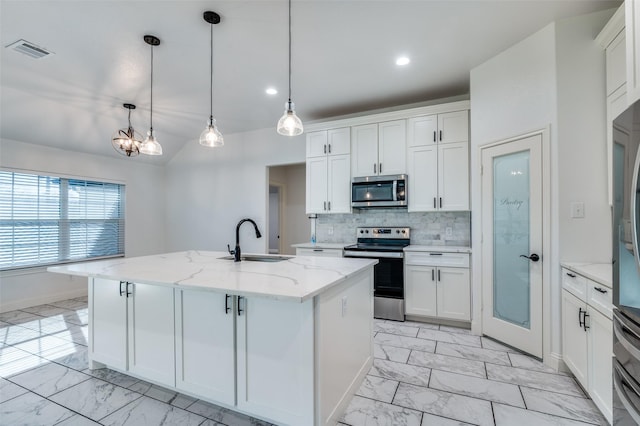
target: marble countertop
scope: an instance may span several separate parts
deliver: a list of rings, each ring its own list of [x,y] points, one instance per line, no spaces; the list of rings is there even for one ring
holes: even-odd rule
[[[350,245],[355,243],[319,243],[321,242],[314,243],[308,242],[306,243],[301,243],[293,244],[290,246],[296,248],[319,249],[342,249],[346,246]]]
[[[458,246],[436,245],[413,245],[413,244],[404,248],[404,251],[425,252],[432,252],[455,253],[471,253],[472,251],[471,247],[465,246]]]
[[[365,259],[314,257],[308,256],[295,257],[279,262],[234,261],[219,259],[229,254],[225,252],[188,251],[139,257],[121,258],[48,267],[49,272],[88,277],[94,277],[181,288],[222,292],[243,296],[255,296],[300,302],[304,302],[336,285],[357,273],[377,263],[376,259]]]
[[[597,282],[610,288],[612,288],[612,264],[608,263],[589,263],[567,262],[561,262],[561,266],[570,270],[587,278]]]

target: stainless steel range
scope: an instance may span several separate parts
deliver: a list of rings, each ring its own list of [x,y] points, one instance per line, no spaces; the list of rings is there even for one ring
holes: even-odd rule
[[[403,249],[410,244],[410,227],[363,227],[357,229],[357,243],[344,248],[344,256],[354,258],[375,258],[379,261],[374,270],[374,318],[404,321],[405,312],[404,303],[404,273],[403,262],[404,254]]]

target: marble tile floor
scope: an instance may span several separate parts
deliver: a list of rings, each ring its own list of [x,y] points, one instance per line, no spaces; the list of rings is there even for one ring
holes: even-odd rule
[[[469,425],[603,425],[607,423],[592,402],[587,398],[571,376],[554,372],[536,360],[487,338],[471,335],[468,330],[431,324],[374,320],[374,364],[341,420],[340,425],[361,426],[387,425],[392,426]],[[108,369],[88,370],[87,345],[87,298],[77,298],[0,314],[0,425],[148,425],[200,425],[205,426],[270,425],[264,422]]]

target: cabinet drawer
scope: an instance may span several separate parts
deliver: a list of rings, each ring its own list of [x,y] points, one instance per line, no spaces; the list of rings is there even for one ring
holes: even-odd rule
[[[562,285],[564,289],[565,289],[584,302],[586,302],[587,298],[587,279],[584,277],[570,270],[563,268],[562,271]]]
[[[454,253],[432,252],[405,252],[405,263],[408,265],[415,265],[434,266],[439,267],[443,266],[454,267],[469,267],[469,255],[465,253]]]
[[[296,248],[296,256],[313,256],[336,257],[342,257],[342,249],[331,249],[317,248],[313,249],[309,248]]]
[[[587,304],[599,311],[608,318],[612,320],[612,290],[606,286],[590,280],[586,280],[587,284]]]

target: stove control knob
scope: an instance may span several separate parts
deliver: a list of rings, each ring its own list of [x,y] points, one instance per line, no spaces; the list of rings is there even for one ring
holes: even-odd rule
[[[406,234],[406,230],[402,230],[403,235],[405,232]]]
[[[365,230],[365,233],[369,233],[369,230]]]
[[[361,235],[363,232],[364,234],[364,230],[360,230]]]
[[[400,233],[400,230],[396,230],[396,233]],[[405,232],[403,231],[402,231],[403,233]]]

